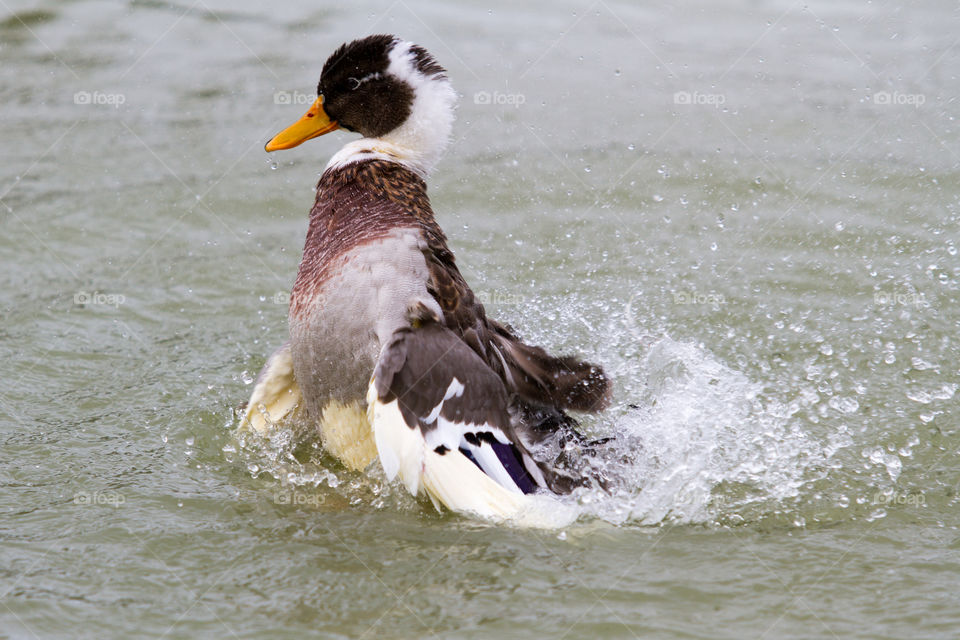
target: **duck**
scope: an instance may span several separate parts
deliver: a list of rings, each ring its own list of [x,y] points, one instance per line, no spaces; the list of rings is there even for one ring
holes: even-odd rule
[[[571,412],[596,413],[608,406],[612,386],[602,367],[573,356],[553,356],[541,347],[525,343],[509,325],[491,318],[460,272],[446,236],[433,215],[425,181],[450,142],[458,97],[445,70],[425,48],[390,34],[363,37],[338,47],[323,64],[315,101],[301,118],[268,141],[266,152],[285,150],[338,130],[360,134],[332,156],[318,180],[300,265],[288,300],[289,339],[267,359],[255,382],[241,425],[263,435],[290,419],[318,432],[324,449],[350,470],[364,471],[377,459],[388,481],[399,481],[413,497],[426,495],[436,508],[496,521],[523,521],[525,514],[556,512],[554,499],[585,483],[585,476],[533,452],[551,449],[540,445],[581,438]]]

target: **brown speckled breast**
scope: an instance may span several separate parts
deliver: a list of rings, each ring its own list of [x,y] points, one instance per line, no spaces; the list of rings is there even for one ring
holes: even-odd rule
[[[399,164],[383,160],[369,160],[326,171],[318,182],[316,200],[310,214],[310,221],[302,259],[291,297],[290,315],[295,315],[342,264],[346,256],[356,247],[384,237],[398,227],[415,227],[420,229],[431,245],[446,246],[446,237],[434,219],[424,181],[415,173]]]

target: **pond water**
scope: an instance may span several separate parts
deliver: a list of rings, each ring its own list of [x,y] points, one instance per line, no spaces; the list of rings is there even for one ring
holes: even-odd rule
[[[0,636],[13,638],[194,637],[425,637],[856,638],[955,637],[960,629],[959,310],[960,137],[957,124],[960,14],[955,3],[732,1],[637,6],[621,1],[349,4],[158,1],[3,2],[0,6],[0,97],[3,107],[0,177],[0,348],[4,364],[0,402]],[[236,413],[265,357],[286,339],[286,304],[299,259],[318,172],[351,134],[342,131],[268,158],[263,143],[306,109],[325,58],[341,42],[381,31],[424,44],[446,67],[461,97],[453,143],[429,183],[433,205],[464,273],[493,316],[511,323],[528,341],[602,362],[616,384],[612,409],[583,423],[588,434],[617,438],[604,463],[617,480],[613,491],[571,497],[582,516],[562,532],[496,527],[436,511],[385,482],[380,469],[348,473],[310,443],[235,437]]]

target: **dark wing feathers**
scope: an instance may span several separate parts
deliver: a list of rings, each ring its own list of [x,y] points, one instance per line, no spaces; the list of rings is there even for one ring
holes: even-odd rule
[[[559,408],[590,412],[602,410],[609,401],[610,387],[602,368],[572,357],[553,357],[540,347],[525,344],[508,328],[488,318],[483,307],[465,282],[450,255],[448,260],[440,260],[437,252],[427,256],[431,277],[431,286],[427,288],[443,309],[447,325],[463,336],[465,341],[496,371],[504,378],[511,390],[528,401],[555,406]]]
[[[481,454],[492,451],[496,460],[524,493],[531,493],[540,485],[557,492],[569,491],[575,484],[574,480],[535,461],[514,432],[509,411],[509,395],[500,377],[452,331],[428,318],[419,326],[399,329],[384,348],[374,374],[376,389],[380,401],[387,404],[396,400],[404,422],[411,428],[418,428],[437,453],[444,455],[455,447],[487,473],[491,458]]]
[[[605,407],[609,399],[609,383],[601,367],[570,357],[553,357],[541,348],[496,335],[496,342],[503,352],[510,368],[517,393],[524,397],[557,407],[587,412],[598,411]]]
[[[426,423],[424,419],[443,403],[440,416],[450,421],[477,425],[490,424],[512,436],[509,416],[507,412],[508,396],[503,384],[478,356],[449,330],[433,321],[426,320],[419,328],[400,328],[384,349],[374,375],[378,394],[384,403],[396,400],[407,424],[420,423],[425,432],[436,428],[436,422]],[[445,398],[454,380],[470,391]]]

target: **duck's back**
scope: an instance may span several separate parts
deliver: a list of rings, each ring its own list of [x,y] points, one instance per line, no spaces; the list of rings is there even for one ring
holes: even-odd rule
[[[407,310],[418,303],[441,311],[426,289],[430,274],[424,256],[427,245],[425,223],[416,216],[416,211],[429,211],[424,182],[415,174],[397,163],[376,159],[328,169],[320,179],[300,267],[292,293],[289,314],[292,358],[296,377],[303,390],[308,412],[319,417],[329,399],[344,404],[362,401],[381,347],[399,327],[408,325]]]

